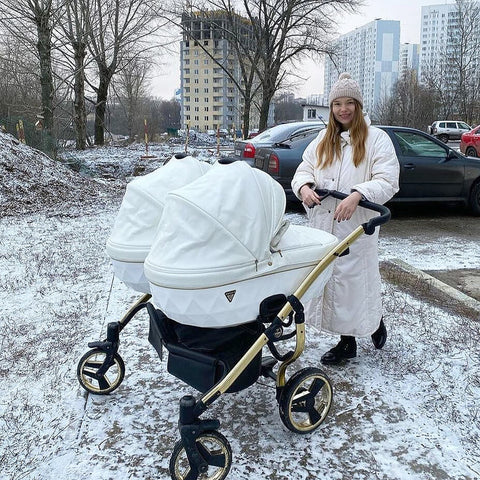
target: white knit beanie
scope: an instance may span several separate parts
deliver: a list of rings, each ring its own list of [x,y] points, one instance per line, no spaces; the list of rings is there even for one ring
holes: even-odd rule
[[[341,73],[336,83],[332,87],[329,96],[329,105],[331,105],[334,100],[341,97],[349,97],[357,100],[363,109],[363,99],[362,94],[360,88],[358,84],[355,80],[351,78],[350,74],[346,73]]]

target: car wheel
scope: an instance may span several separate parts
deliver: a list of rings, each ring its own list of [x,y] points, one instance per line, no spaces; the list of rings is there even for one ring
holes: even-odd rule
[[[448,135],[444,134],[442,134],[438,136],[439,140],[440,140],[445,143],[447,143],[449,138]]]
[[[471,210],[474,215],[480,215],[480,180],[477,180],[475,184],[473,186],[470,193],[469,205]]]
[[[478,155],[474,147],[468,147],[466,150],[465,154],[468,156],[474,157],[478,157]]]

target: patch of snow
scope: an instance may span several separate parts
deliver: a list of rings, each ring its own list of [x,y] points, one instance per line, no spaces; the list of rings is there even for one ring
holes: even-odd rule
[[[87,342],[104,339],[107,322],[120,320],[138,296],[115,279],[104,247],[121,200],[122,187],[85,178],[1,136],[0,162],[12,170],[3,173],[1,205],[9,214],[0,218],[0,302],[3,311],[0,320],[0,455],[2,480],[168,479],[168,461],[178,436],[178,400],[194,390],[167,373],[166,360],[161,361],[148,341],[148,318],[143,311],[122,331],[120,353],[126,364],[126,377],[118,389],[106,396],[87,395],[76,379],[76,363],[88,349]],[[279,417],[273,382],[263,380],[239,393],[222,395],[203,417],[221,419],[220,431],[230,441],[233,451],[231,480],[342,480],[348,478],[354,480],[471,480],[480,478],[480,355],[478,323],[451,314],[404,294],[389,284],[384,286],[385,320],[390,338],[380,352],[366,339],[360,339],[358,357],[342,367],[321,367],[319,358],[336,341],[307,325],[306,351],[288,370],[288,376],[306,365],[325,369],[334,386],[334,405],[322,426],[310,435],[297,435],[285,429]],[[32,191],[40,183],[47,192],[71,188],[77,202],[40,199],[31,207],[15,212],[11,204],[27,198],[34,202]],[[416,246],[381,237],[382,254],[411,261],[420,255]],[[449,256],[441,265],[450,265],[462,260],[448,254],[449,242],[439,255]],[[293,224],[304,222],[303,214],[288,215]],[[438,255],[433,247],[422,256]],[[99,148],[89,154],[104,157]],[[5,160],[11,150],[16,160]]]

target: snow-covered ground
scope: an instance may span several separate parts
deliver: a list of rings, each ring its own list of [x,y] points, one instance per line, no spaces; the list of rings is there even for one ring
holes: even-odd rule
[[[10,139],[0,135],[0,166],[2,170],[0,237],[0,392],[0,479],[58,479],[168,479],[168,461],[177,438],[178,399],[193,390],[172,377],[147,340],[147,318],[141,312],[122,333],[120,352],[126,364],[127,375],[121,386],[109,396],[87,395],[76,379],[76,364],[87,348],[88,341],[103,339],[107,323],[121,318],[138,296],[114,278],[104,246],[121,200],[124,183],[81,179],[33,152],[22,151],[12,163]],[[233,451],[232,480],[374,480],[467,480],[480,479],[480,352],[478,323],[447,313],[388,284],[384,284],[385,318],[390,337],[383,350],[377,352],[368,340],[359,340],[359,356],[342,367],[325,368],[335,388],[333,407],[323,425],[311,435],[296,435],[283,427],[278,414],[273,383],[263,380],[240,393],[223,395],[204,416],[220,418],[220,431],[230,441]],[[454,246],[466,254],[462,259],[448,254],[453,245],[441,240],[423,247],[440,268],[457,268],[458,263],[478,265],[478,247],[472,243]],[[289,370],[289,375],[304,366],[322,367],[318,359],[336,340],[307,327],[307,347],[301,358]],[[399,258],[421,268],[416,244],[381,239],[382,259]],[[139,150],[102,150],[85,152],[83,161],[131,164],[138,156]],[[40,173],[45,180],[41,193],[61,182],[73,191],[77,200],[42,196],[34,202],[32,187]],[[304,223],[304,215],[290,212],[289,218],[292,223]],[[158,147],[168,158],[174,147]],[[16,213],[15,204],[24,206]]]

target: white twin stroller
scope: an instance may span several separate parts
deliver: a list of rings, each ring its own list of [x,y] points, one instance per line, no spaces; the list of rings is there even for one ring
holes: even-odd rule
[[[285,197],[282,187],[267,174],[242,162],[212,166],[188,156],[176,155],[167,164],[150,174],[136,179],[129,184],[107,245],[107,251],[112,260],[115,275],[128,286],[143,294],[120,321],[108,323],[106,340],[89,343],[90,350],[78,361],[77,376],[82,386],[90,393],[109,394],[121,384],[125,371],[124,363],[118,352],[120,332],[140,309],[146,308],[150,318],[149,340],[162,359],[163,346],[168,352],[167,371],[202,393],[197,399],[189,394],[180,400],[179,428],[181,439],[175,446],[170,461],[170,473],[173,480],[222,480],[228,475],[232,460],[232,452],[227,439],[217,431],[219,420],[203,420],[199,417],[221,394],[239,391],[251,386],[261,375],[275,380],[280,417],[285,426],[293,432],[308,433],[320,426],[330,409],[333,393],[331,382],[321,369],[309,367],[296,371],[287,381],[286,370],[304,351],[305,327],[302,303],[321,292],[331,274],[333,259],[348,252],[349,245],[364,233],[371,234],[377,225],[388,221],[390,213],[385,207],[367,202],[360,204],[383,214],[359,227],[342,243],[329,233],[303,226],[289,225],[284,221]],[[276,347],[276,343],[295,338],[295,349],[282,354]],[[320,192],[340,199],[347,196],[338,192]],[[261,357],[265,344],[272,356]]]

